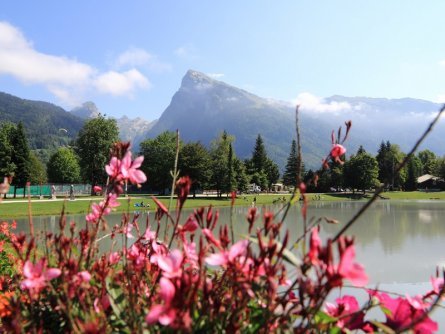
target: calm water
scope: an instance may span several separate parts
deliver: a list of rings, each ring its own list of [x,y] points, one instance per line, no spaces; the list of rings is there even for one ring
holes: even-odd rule
[[[356,249],[358,261],[364,265],[370,278],[370,286],[378,285],[382,289],[412,294],[424,292],[431,287],[427,283],[431,275],[435,274],[436,266],[445,266],[445,202],[439,201],[403,201],[397,202],[381,201],[374,204],[351,228],[347,233],[356,237]],[[343,223],[348,221],[363,204],[363,202],[354,202],[311,202],[308,211],[308,217],[315,219],[322,217],[334,218],[340,221],[340,225],[334,225],[323,223],[321,229],[321,236],[325,238],[335,235]],[[294,240],[302,234],[302,224],[299,203],[290,210],[285,224]],[[35,230],[58,230],[58,217],[51,217],[34,217]],[[236,233],[242,235],[247,233],[247,223],[245,219],[248,208],[234,208]],[[434,318],[440,322],[441,328],[445,330],[445,311],[436,312]],[[230,208],[222,208],[220,212],[220,221],[229,222]],[[28,231],[27,219],[17,219],[18,230]],[[109,225],[119,224],[122,215],[117,214],[109,217]],[[74,220],[80,224],[84,221],[84,215],[68,216],[68,221]],[[142,211],[140,220],[144,221],[150,217],[150,213]],[[105,250],[109,245],[109,240],[103,240],[100,247]],[[276,212],[281,206],[271,206],[260,210],[270,209]],[[187,214],[183,214],[183,220],[187,219]]]
[[[401,202],[380,201],[372,206],[351,228],[347,233],[356,237],[356,247],[358,260],[365,265],[372,283],[413,283],[426,281],[438,265],[445,266],[445,209],[445,202],[423,202],[419,201]],[[308,218],[315,218],[326,217],[338,219],[341,223],[337,225],[322,223],[321,228],[322,237],[334,236],[343,222],[347,222],[363,204],[363,202],[311,202],[308,211]],[[296,238],[302,234],[302,221],[298,204],[291,209],[285,222],[286,226],[290,231],[290,235]],[[42,230],[54,231],[58,229],[58,216],[53,216],[33,217],[36,230]],[[237,235],[247,234],[247,225],[245,218],[248,208],[235,208],[235,223]],[[230,208],[221,208],[220,213],[220,222],[229,221],[230,213]],[[27,218],[17,219],[18,230],[29,231]],[[113,214],[107,219],[110,226],[120,223],[121,214]],[[68,216],[67,222],[74,220],[80,225],[84,223],[84,215]],[[151,213],[143,210],[139,220],[144,222]],[[265,208],[259,208],[260,212],[266,209],[277,211],[280,206],[273,206]],[[186,211],[183,216],[184,221],[188,215]]]

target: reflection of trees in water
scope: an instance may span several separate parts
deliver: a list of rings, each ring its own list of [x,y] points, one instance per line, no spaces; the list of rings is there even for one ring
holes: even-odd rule
[[[390,254],[398,250],[404,245],[406,241],[415,238],[422,238],[427,240],[435,238],[443,238],[445,235],[445,224],[442,223],[442,218],[445,213],[445,203],[435,202],[388,202],[382,201],[374,204],[347,232],[348,235],[355,235],[358,241],[360,246],[366,246],[378,240],[381,244],[386,254]],[[365,203],[361,202],[348,202],[342,203],[332,202],[330,203],[319,203],[312,205],[309,211],[311,215],[325,216],[329,216],[338,220],[342,223],[346,223],[360,208]],[[339,229],[339,225],[333,225],[323,224],[322,229],[329,235],[334,235]]]
[[[355,235],[358,242],[358,247],[365,247],[377,241],[381,244],[385,254],[391,254],[400,249],[409,240],[422,238],[428,240],[441,238],[445,237],[445,224],[442,219],[445,213],[445,202],[397,202],[381,201],[376,203],[347,231],[347,235]],[[364,202],[353,201],[343,202],[314,202],[310,203],[308,210],[308,219],[315,219],[325,217],[333,218],[339,221],[338,225],[322,223],[321,235],[325,237],[335,235],[343,224],[349,220],[362,206]],[[284,223],[285,229],[289,229],[291,242],[296,240],[303,232],[303,223],[301,215],[301,203],[296,202],[289,211],[288,216]],[[249,207],[234,207],[234,218],[236,238],[240,238],[248,233],[248,224],[246,218]],[[59,216],[47,216],[45,217],[32,217],[36,231],[57,232],[59,228]],[[257,226],[262,226],[264,210],[268,210],[276,213],[283,205],[258,206],[258,215]],[[212,211],[219,210],[219,224],[230,224],[230,208],[219,208]],[[67,216],[67,230],[71,221],[75,221],[78,227],[85,227],[85,215]],[[17,230],[29,233],[29,224],[27,218],[17,219]],[[113,214],[107,217],[109,227],[120,224],[121,214]],[[142,212],[138,222],[144,227],[148,216],[147,212]],[[181,223],[184,223],[193,210],[184,210]],[[100,246],[104,249],[110,246],[110,241],[104,240]],[[152,229],[156,228],[153,214],[151,220]],[[278,214],[277,221],[282,218]]]

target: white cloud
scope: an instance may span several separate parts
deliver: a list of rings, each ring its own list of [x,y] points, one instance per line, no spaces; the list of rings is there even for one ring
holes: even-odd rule
[[[442,60],[438,62],[439,66],[443,67],[444,69],[445,67],[445,60]]]
[[[191,44],[187,44],[187,45],[179,47],[175,50],[174,49],[174,54],[178,57],[187,60],[193,60],[198,58],[197,56],[197,52],[196,48],[192,45]]]
[[[47,54],[37,51],[31,42],[27,40],[20,30],[8,23],[0,20],[0,75],[9,75],[27,84],[35,84],[42,85],[64,103],[72,105],[82,98],[82,94],[96,87],[100,93],[116,95],[130,95],[137,89],[149,87],[148,79],[135,69],[120,73],[116,72],[101,73],[96,68],[72,58]],[[146,55],[140,53],[138,57],[128,54],[120,60],[121,62],[142,61]]]
[[[127,50],[119,55],[113,65],[117,68],[124,68],[128,67],[132,68],[137,67],[146,67],[152,70],[160,72],[169,71],[173,68],[170,64],[159,61],[158,57],[142,49],[132,47]]]
[[[130,70],[125,72],[120,73],[115,71],[110,71],[100,75],[95,81],[95,86],[100,92],[117,96],[122,95],[130,95],[135,90],[139,88],[148,88],[150,85],[148,79],[143,76],[139,71],[135,69]]]
[[[131,66],[132,67],[144,65],[151,61],[153,57],[151,54],[146,51],[142,49],[136,48],[131,48],[119,55],[116,60],[116,66],[119,67]]]
[[[300,93],[294,101],[292,101],[294,105],[300,105],[301,110],[306,110],[321,113],[338,113],[342,111],[350,110],[352,109],[351,105],[347,102],[342,102],[332,101],[328,103],[323,99],[311,94],[307,92],[302,92],[304,93]]]
[[[223,73],[207,73],[208,76],[215,79],[219,79],[225,76],[224,75]]]

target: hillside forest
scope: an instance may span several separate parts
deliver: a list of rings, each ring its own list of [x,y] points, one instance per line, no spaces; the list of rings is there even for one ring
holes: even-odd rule
[[[258,133],[250,158],[242,160],[238,158],[233,147],[236,138],[225,131],[214,138],[208,148],[198,141],[183,142],[175,132],[166,131],[153,138],[141,142],[139,151],[133,148],[133,155],[144,155],[144,161],[141,168],[148,176],[148,181],[143,187],[142,191],[164,194],[168,192],[172,179],[171,172],[174,166],[177,149],[179,176],[187,175],[193,180],[192,189],[193,194],[202,189],[212,189],[220,196],[231,191],[248,192],[253,183],[263,191],[272,191],[274,184],[281,183],[288,189],[296,186],[298,174],[300,179],[306,181],[315,179],[314,174],[318,174],[318,182],[309,184],[308,192],[320,192],[341,191],[347,189],[353,192],[371,189],[384,182],[389,190],[416,190],[418,177],[427,173],[441,178],[445,178],[445,158],[436,156],[432,151],[426,149],[417,153],[401,171],[396,173],[397,166],[406,155],[397,144],[382,141],[376,155],[369,154],[362,146],[355,152],[345,154],[339,162],[327,161],[331,167],[318,170],[306,169],[304,165],[304,156],[300,164],[296,141],[289,142],[289,153],[284,172],[280,173],[278,165],[268,156],[262,136]],[[103,168],[109,161],[110,151],[119,139],[119,133],[116,120],[100,116],[86,121],[75,139],[68,145],[61,146],[53,152],[45,163],[30,146],[23,123],[14,124],[5,121],[0,127],[0,173],[5,177],[12,177],[11,184],[22,189],[28,182],[32,185],[51,183],[87,183],[93,185],[104,185],[106,181],[106,174]]]

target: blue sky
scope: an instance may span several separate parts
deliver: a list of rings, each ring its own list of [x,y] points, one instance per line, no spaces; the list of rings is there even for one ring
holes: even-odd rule
[[[0,90],[23,98],[49,101],[69,109],[88,100],[94,101],[101,111],[111,116],[142,117],[149,120],[158,118],[170,102],[187,70],[194,69],[264,97],[292,101],[306,99],[312,103],[323,103],[322,98],[334,95],[398,98],[409,97],[445,102],[445,37],[443,25],[444,1],[290,1],[203,1],[153,1],[145,0],[119,1],[115,0],[101,1],[82,0],[74,1],[46,0],[39,1],[5,0],[0,3]]]

